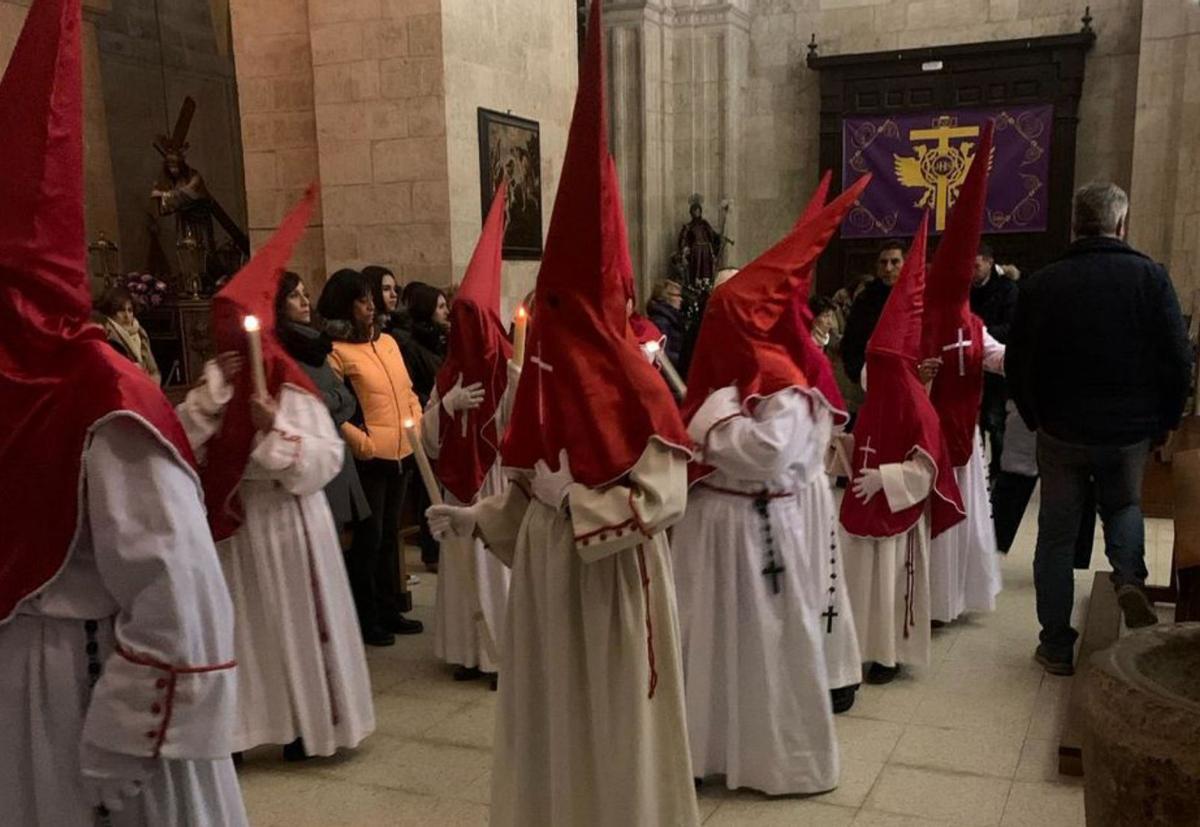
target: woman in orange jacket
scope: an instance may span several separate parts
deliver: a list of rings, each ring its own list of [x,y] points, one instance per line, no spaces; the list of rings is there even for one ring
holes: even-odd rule
[[[360,272],[343,268],[332,275],[324,287],[317,308],[334,343],[329,362],[334,372],[353,390],[359,401],[360,416],[341,425],[342,434],[351,449],[372,514],[357,524],[346,562],[364,642],[374,646],[389,646],[395,643],[394,634],[414,634],[423,631],[422,623],[402,616],[397,591],[399,572],[399,516],[404,494],[400,462],[413,452],[403,431],[404,420],[420,421],[422,410],[395,339],[381,335],[369,280]]]

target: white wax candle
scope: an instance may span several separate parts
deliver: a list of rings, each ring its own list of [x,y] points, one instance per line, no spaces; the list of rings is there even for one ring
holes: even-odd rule
[[[411,446],[422,478],[432,504],[437,505],[443,505],[443,500],[439,486],[417,431],[415,423],[412,419],[406,419],[403,424],[406,435]]]
[[[268,396],[261,339],[261,326],[258,318],[252,315],[247,315],[244,320],[243,325],[247,335],[255,395],[264,399]]]
[[[656,363],[673,392],[681,399],[685,398],[687,394],[687,387],[666,354],[657,342],[652,341],[645,344],[644,348]]]
[[[525,352],[526,336],[528,320],[528,313],[523,304],[518,306],[515,316],[513,361],[515,365],[519,366],[523,365]]]

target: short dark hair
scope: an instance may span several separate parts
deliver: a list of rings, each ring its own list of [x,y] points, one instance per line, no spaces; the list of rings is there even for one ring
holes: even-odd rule
[[[988,242],[984,241],[979,244],[978,251],[979,256],[990,259],[994,261],[995,259],[994,251],[991,245]]]
[[[284,271],[280,279],[274,303],[274,307],[276,324],[286,320],[285,310],[287,298],[302,281],[299,275],[292,271]]]
[[[440,297],[444,297],[445,293],[440,289],[423,282],[415,281],[405,286],[403,293],[403,299],[413,320],[420,322],[431,322]]]
[[[136,306],[131,293],[128,289],[122,286],[114,286],[105,291],[95,305],[95,309],[105,316],[112,317],[123,309],[127,303]]]
[[[819,294],[813,294],[808,301],[808,306],[814,317],[820,316],[823,313],[835,310],[836,306],[830,298]]]
[[[372,292],[370,282],[362,272],[346,268],[337,271],[331,275],[322,290],[317,306],[318,313],[323,320],[353,322],[353,306],[356,301],[371,296]]]
[[[889,250],[900,250],[902,254],[907,254],[907,246],[902,240],[892,238],[884,241],[877,247],[877,256]]]

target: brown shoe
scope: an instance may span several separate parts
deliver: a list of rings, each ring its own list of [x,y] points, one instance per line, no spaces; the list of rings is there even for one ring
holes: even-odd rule
[[[1042,666],[1047,673],[1058,676],[1074,676],[1075,670],[1072,662],[1069,658],[1065,660],[1057,659],[1050,656],[1040,645],[1035,652],[1035,661]]]

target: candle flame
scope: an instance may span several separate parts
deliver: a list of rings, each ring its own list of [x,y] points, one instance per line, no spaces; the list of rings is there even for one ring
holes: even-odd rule
[[[257,317],[253,315],[247,315],[244,319],[243,323],[244,329],[248,332],[255,332],[260,330],[260,323]]]
[[[655,355],[660,351],[660,344],[656,341],[649,341],[642,346],[648,354]]]
[[[409,418],[404,420],[403,425],[404,429],[409,429],[413,428],[415,423],[413,419]]]
[[[516,313],[517,318],[523,319],[527,317],[528,313],[523,303],[518,306]]]

